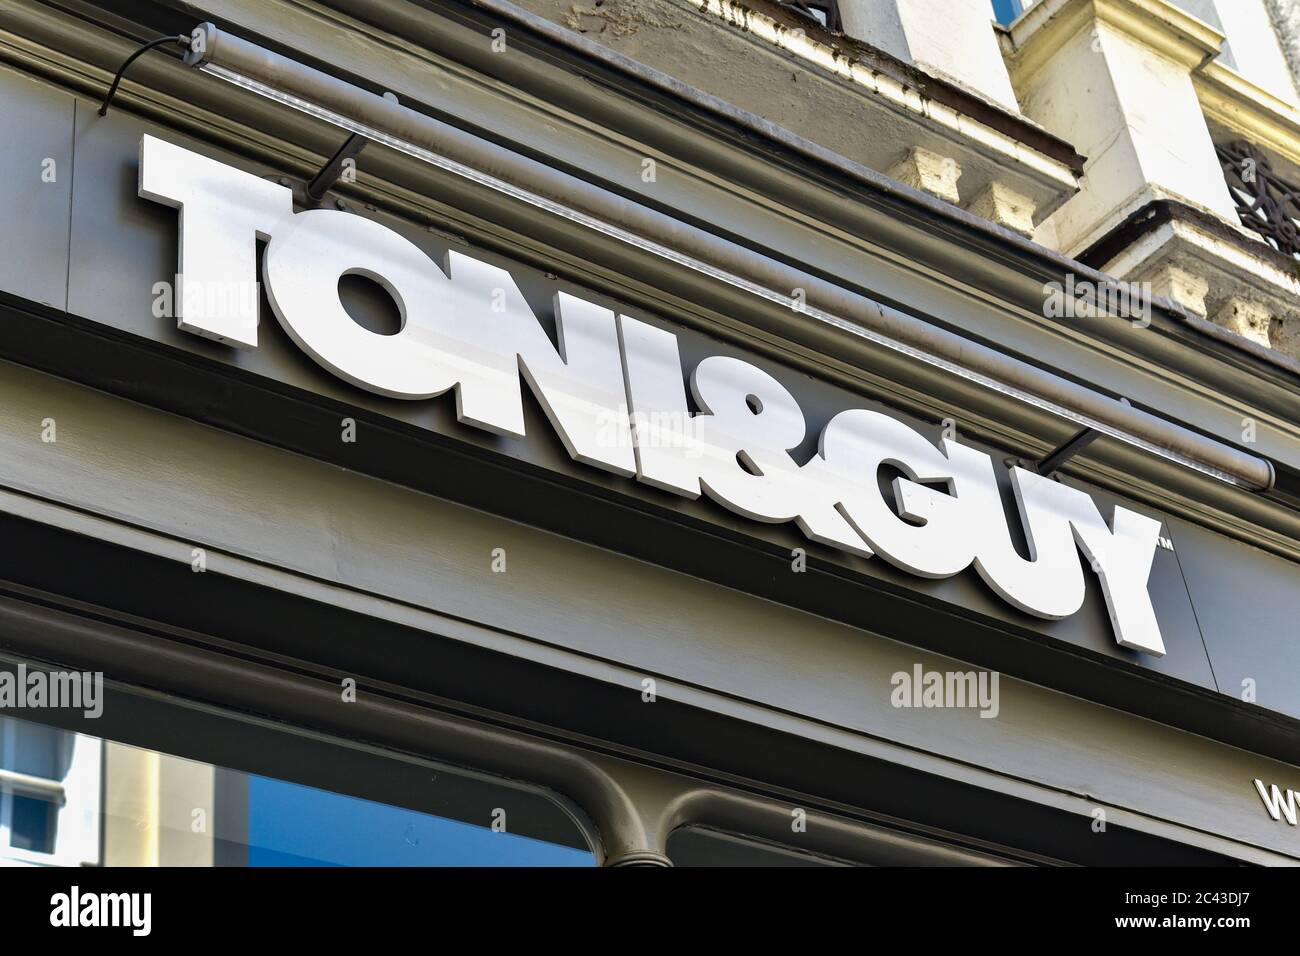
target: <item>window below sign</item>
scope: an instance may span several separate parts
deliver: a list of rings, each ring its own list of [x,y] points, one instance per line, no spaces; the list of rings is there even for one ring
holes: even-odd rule
[[[276,759],[297,781],[242,771],[11,718],[0,718],[0,863],[36,865],[239,866],[593,866],[596,860],[581,830],[564,810],[540,793],[475,774],[342,749],[304,756],[287,747]],[[404,806],[311,785],[305,780],[321,775],[333,783],[352,780],[363,791],[370,780],[406,802]]]

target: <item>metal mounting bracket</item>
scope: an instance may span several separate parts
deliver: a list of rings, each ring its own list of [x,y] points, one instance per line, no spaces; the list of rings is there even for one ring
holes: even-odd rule
[[[320,204],[328,192],[337,184],[343,173],[346,163],[358,156],[371,140],[359,133],[353,133],[340,147],[333,156],[308,183],[306,187],[306,195],[310,203]],[[392,92],[384,92],[384,98],[396,103],[398,98]]]
[[[1035,470],[1041,475],[1048,477],[1052,475],[1073,457],[1102,435],[1102,433],[1091,428],[1084,428],[1070,439],[1035,464]]]

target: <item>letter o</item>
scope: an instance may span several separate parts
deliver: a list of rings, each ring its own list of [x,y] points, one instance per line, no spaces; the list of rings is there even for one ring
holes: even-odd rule
[[[428,256],[406,238],[378,223],[355,215],[331,210],[310,210],[293,215],[271,239],[264,256],[263,273],[270,305],[284,329],[300,348],[326,369],[360,388],[388,397],[413,400],[431,398],[446,391],[456,383],[434,345],[434,310],[446,302],[449,282]],[[361,327],[345,312],[337,290],[338,280],[345,275],[361,275],[378,283],[396,300],[403,324],[397,335],[381,335]]]

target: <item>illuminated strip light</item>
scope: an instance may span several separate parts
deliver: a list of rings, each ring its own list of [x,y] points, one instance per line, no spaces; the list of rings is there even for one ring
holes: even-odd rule
[[[1230,473],[1144,439],[1129,432],[914,347],[806,303],[796,304],[791,297],[584,213],[450,159],[435,152],[366,125],[217,64],[208,62],[199,64],[199,69],[230,83],[388,147],[497,192],[781,306],[791,308],[822,323],[914,359],[1140,449],[1214,479],[1254,492],[1259,487]]]

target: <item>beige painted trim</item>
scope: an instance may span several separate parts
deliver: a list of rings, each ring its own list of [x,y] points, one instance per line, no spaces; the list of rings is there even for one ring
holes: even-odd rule
[[[1078,179],[1069,167],[1013,138],[926,96],[922,92],[885,75],[829,46],[811,39],[806,33],[789,29],[782,24],[733,0],[695,0],[703,13],[709,14],[797,57],[836,75],[882,100],[890,107],[920,117],[959,139],[967,141],[977,148],[1005,157],[1007,161],[1072,194],[1079,189]]]
[[[1193,75],[1194,86],[1203,111],[1207,117],[1246,139],[1277,154],[1289,162],[1300,166],[1300,111],[1218,61],[1211,61]]]
[[[1010,49],[1006,51],[1015,84],[1019,86],[1030,78],[1080,31],[1098,23],[1105,24],[1129,36],[1161,55],[1194,71],[1218,55],[1225,40],[1224,34],[1165,0],[1042,0],[1012,24],[1008,31]]]

